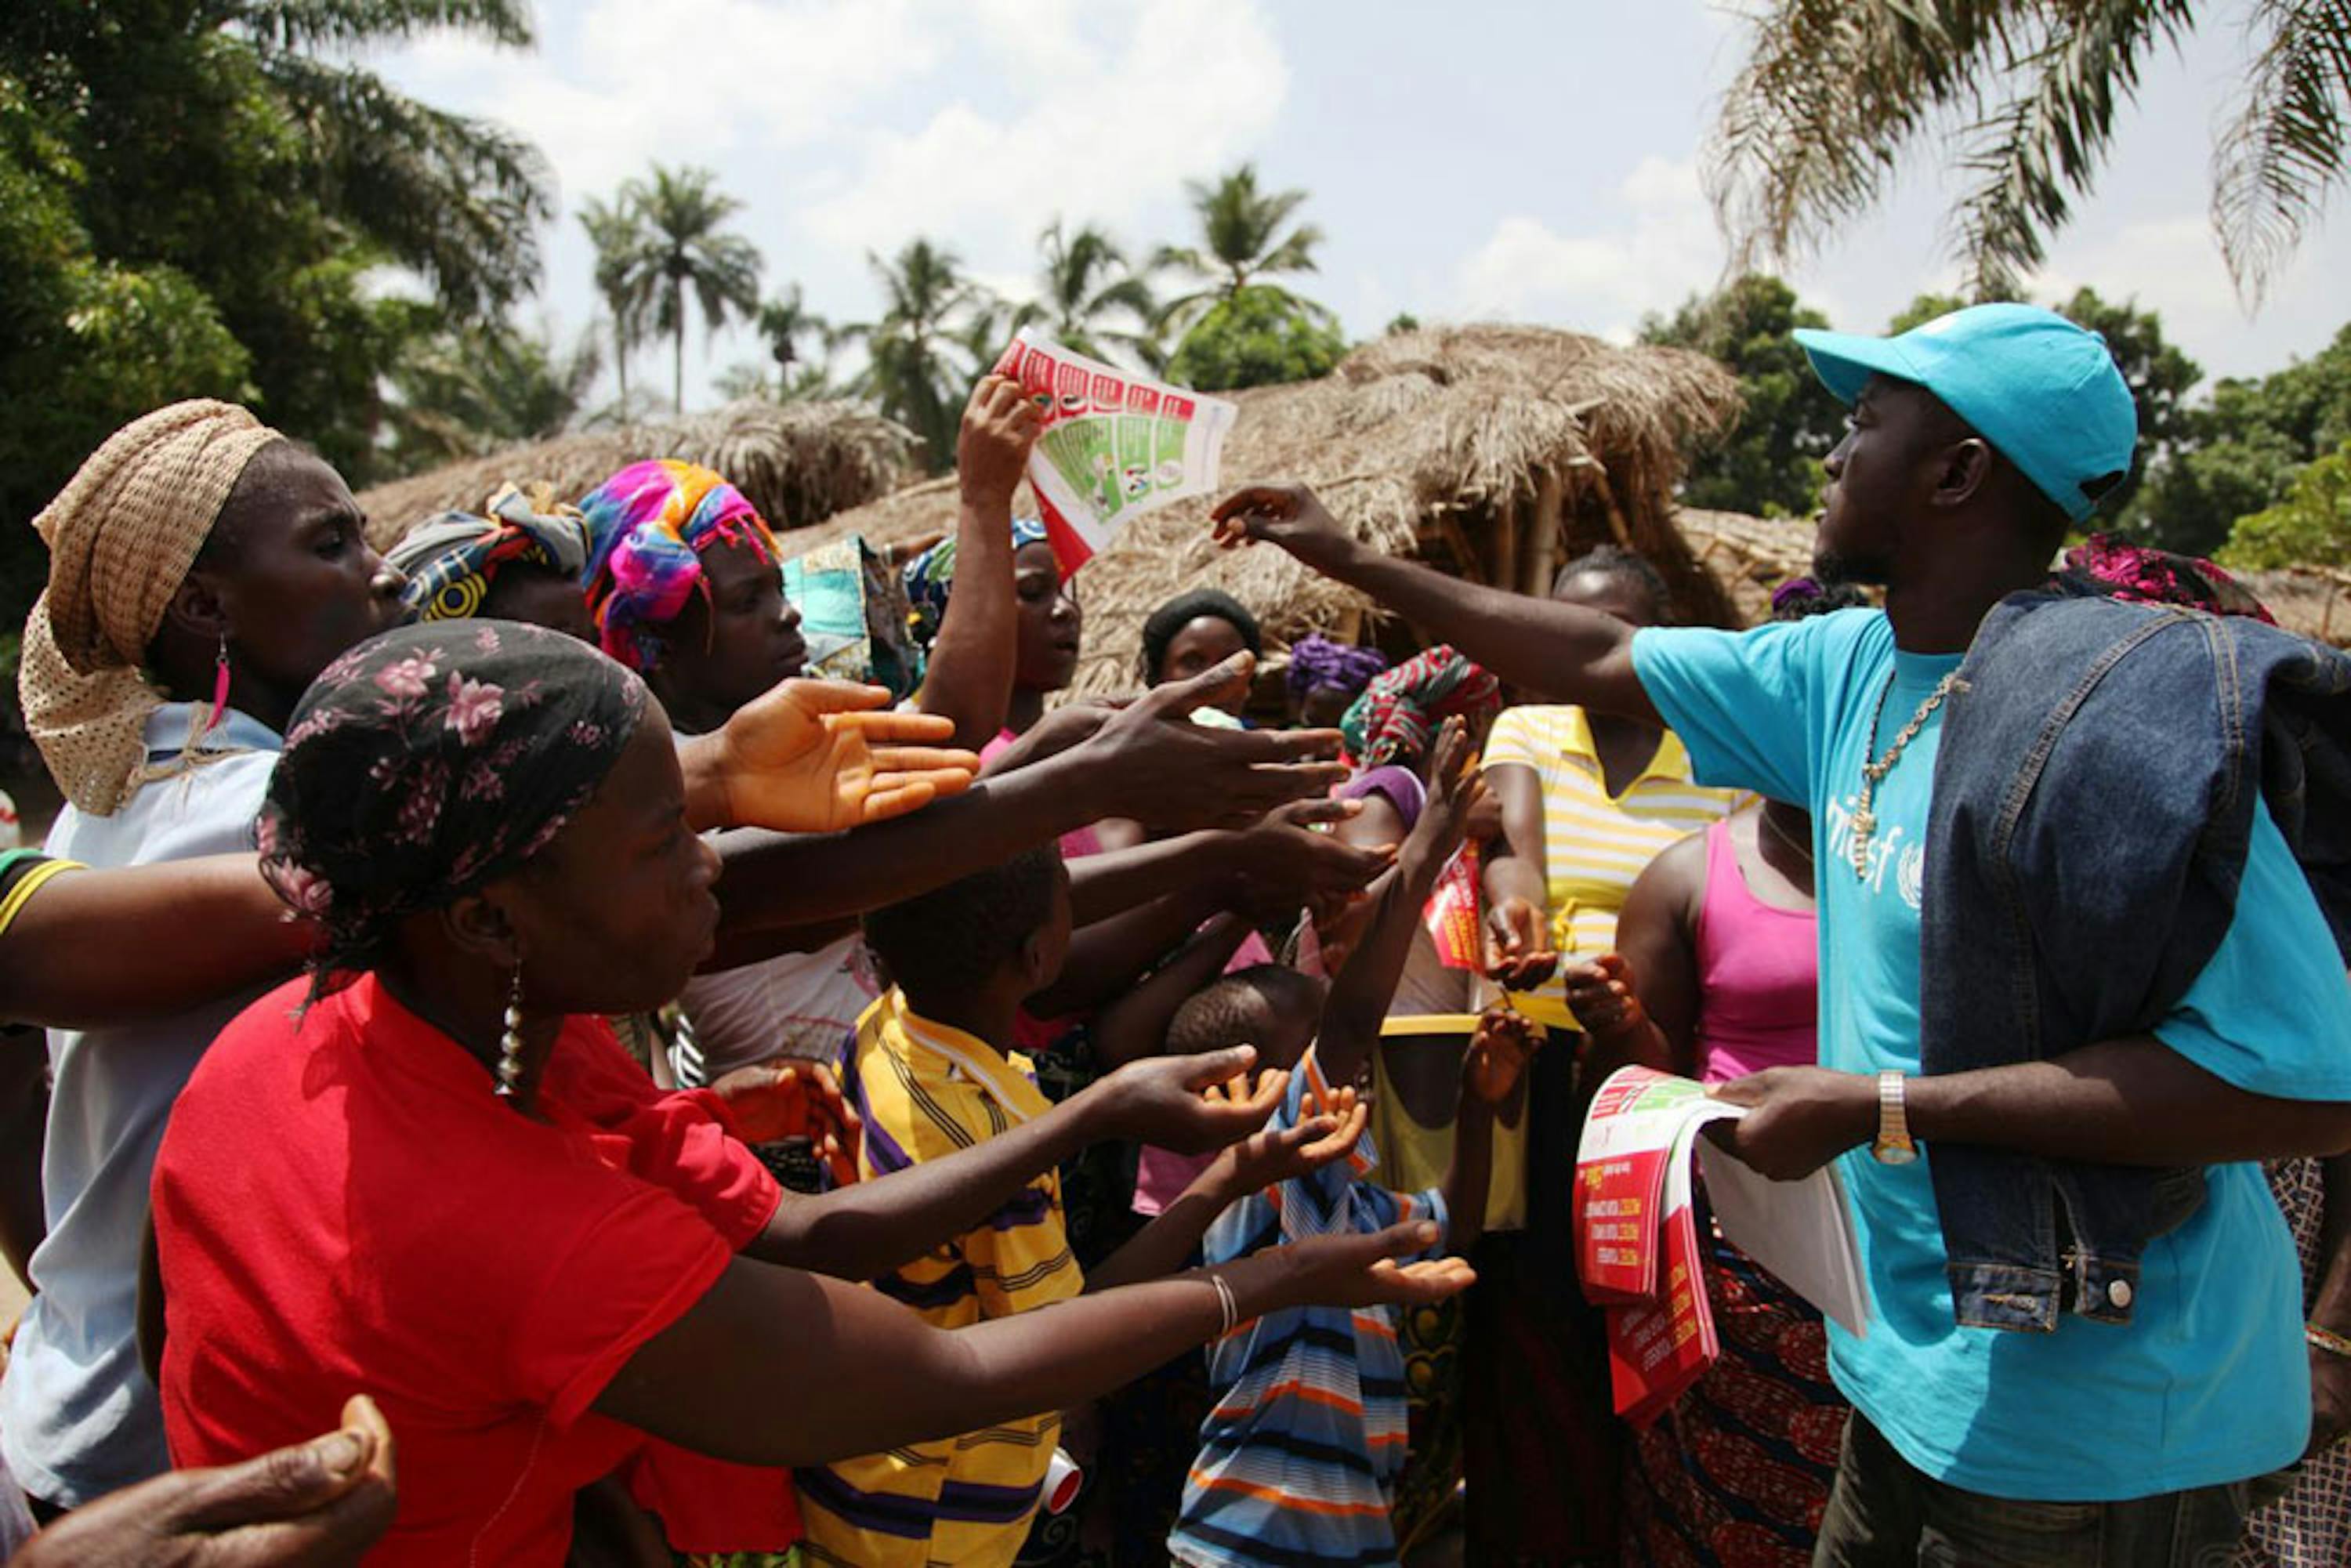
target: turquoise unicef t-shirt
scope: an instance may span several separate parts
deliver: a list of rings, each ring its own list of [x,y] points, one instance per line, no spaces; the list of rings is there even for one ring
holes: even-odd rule
[[[2053,1334],[1962,1329],[1955,1322],[1928,1165],[1881,1166],[1863,1148],[1842,1156],[1876,1313],[1862,1339],[1830,1325],[1832,1371],[1841,1390],[1914,1466],[1939,1481],[1991,1496],[2048,1501],[2109,1501],[2245,1479],[2294,1462],[2306,1442],[2310,1411],[2297,1258],[2257,1165],[2212,1166],[2203,1209],[2147,1249],[2132,1324],[2100,1324],[2066,1313]],[[1925,725],[1875,795],[1875,831],[1863,875],[1851,866],[1852,818],[1875,711],[1880,755],[1959,657],[1899,653],[1882,612],[1856,610],[1742,633],[1645,629],[1633,644],[1635,671],[1666,721],[1687,743],[1701,782],[1750,788],[1811,807],[1821,916],[1821,1064],[1844,1072],[1918,1071],[1918,947],[1925,841],[1940,715]],[[2168,1046],[2234,1087],[2290,1099],[2351,1100],[2351,988],[2314,897],[2265,810],[2258,812],[2234,921],[2219,951],[2157,1034]]]

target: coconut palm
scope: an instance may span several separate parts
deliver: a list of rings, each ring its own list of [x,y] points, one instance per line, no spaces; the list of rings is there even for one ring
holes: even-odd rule
[[[644,341],[653,276],[643,261],[649,240],[641,213],[624,195],[610,204],[600,199],[589,199],[579,216],[595,249],[594,282],[611,317],[614,364],[618,380],[618,405],[624,418],[630,403],[627,373],[629,353]]]
[[[869,359],[856,389],[875,400],[883,413],[913,431],[924,441],[926,461],[934,472],[944,472],[953,459],[957,416],[966,391],[990,350],[984,348],[996,308],[984,290],[963,276],[958,256],[918,237],[888,260],[869,252],[868,262],[883,293],[884,307],[878,320],[844,329],[842,337],[862,341]]]
[[[754,361],[737,362],[716,377],[716,389],[730,401],[750,397],[774,402],[794,402],[836,395],[831,378],[831,359],[841,336],[825,319],[806,307],[801,287],[793,283],[785,293],[760,305],[754,321],[755,329],[768,345],[772,367]],[[803,360],[803,345],[813,347],[820,356],[814,363]]]
[[[1296,308],[1323,319],[1330,315],[1323,308],[1262,279],[1274,275],[1318,270],[1312,253],[1325,236],[1312,224],[1289,225],[1308,198],[1305,191],[1260,191],[1254,164],[1245,163],[1213,183],[1187,181],[1187,194],[1200,220],[1203,246],[1161,247],[1153,265],[1180,270],[1203,282],[1204,287],[1168,302],[1159,314],[1160,326],[1189,325],[1215,303],[1235,299],[1245,288],[1268,288]]]
[[[758,274],[764,263],[751,242],[720,228],[743,204],[716,189],[714,172],[697,168],[668,169],[655,163],[650,183],[632,181],[623,190],[623,199],[638,209],[648,240],[638,259],[637,279],[649,296],[653,330],[672,337],[674,348],[674,398],[683,413],[683,361],[687,298],[690,290],[707,334],[713,334],[732,317],[750,318],[758,308]]]
[[[1876,207],[1888,179],[1922,143],[1951,144],[1966,183],[1950,216],[1955,240],[1978,298],[2012,295],[2105,165],[2120,106],[2133,99],[2145,61],[2219,16],[2220,5],[2183,0],[1771,0],[1750,14],[1751,52],[1728,95],[1708,152],[1708,183],[1740,268],[1817,248],[1844,221]],[[2346,175],[2346,135],[2351,135],[2351,6],[2341,0],[2254,0],[2242,9],[2250,59],[2231,119],[2216,134],[2210,207],[2217,239],[2241,297],[2255,304]]]
[[[217,0],[193,10],[200,26],[244,39],[296,134],[295,182],[321,196],[386,258],[422,272],[444,310],[485,319],[536,287],[540,267],[536,229],[551,214],[547,165],[530,143],[486,121],[434,110],[396,90],[374,72],[349,62],[367,48],[449,28],[515,48],[530,47],[533,37],[525,0]]]
[[[1117,345],[1147,359],[1151,358],[1155,307],[1148,282],[1130,269],[1126,256],[1102,230],[1087,225],[1068,235],[1059,216],[1040,236],[1043,265],[1039,275],[1040,297],[1015,310],[1010,324],[1014,329],[1038,324],[1056,341],[1081,353],[1100,359],[1110,358],[1104,345]]]

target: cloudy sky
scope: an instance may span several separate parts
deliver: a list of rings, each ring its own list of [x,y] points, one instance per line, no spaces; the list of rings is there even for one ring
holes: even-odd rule
[[[1378,0],[537,0],[538,47],[526,54],[434,38],[375,59],[388,76],[433,102],[497,119],[531,137],[553,163],[564,211],[549,240],[544,313],[560,331],[581,330],[596,315],[576,205],[660,162],[707,165],[746,206],[736,226],[764,251],[769,291],[797,280],[813,308],[838,321],[869,319],[877,298],[864,258],[922,234],[944,242],[1002,293],[1029,292],[1038,232],[1057,214],[1102,224],[1134,250],[1190,236],[1184,183],[1255,159],[1267,183],[1311,192],[1307,216],[1328,235],[1311,292],[1362,337],[1405,309],[1429,321],[1509,318],[1620,336],[1720,277],[1725,251],[1698,183],[1697,160],[1717,99],[1737,67],[1745,25],[1705,0],[1399,3]],[[2082,209],[2036,288],[2045,296],[2085,283],[2159,309],[2171,335],[2213,374],[2260,372],[2321,346],[2351,312],[2351,223],[2342,201],[2255,317],[2241,309],[2211,243],[2206,214],[2210,142],[2243,60],[2235,24],[2224,22],[2149,72],[2096,200]],[[1839,327],[1873,331],[1919,290],[1952,283],[1934,171],[1917,168],[1879,214],[1792,276]],[[759,351],[746,334],[688,340],[688,402],[707,401],[709,376]],[[639,374],[665,388],[667,353],[647,350]]]

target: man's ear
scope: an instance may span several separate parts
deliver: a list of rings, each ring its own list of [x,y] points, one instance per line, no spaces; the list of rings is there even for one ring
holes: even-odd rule
[[[191,570],[166,605],[163,625],[185,632],[206,643],[218,643],[231,631],[229,609],[220,587],[209,574],[200,570]]]
[[[1988,485],[1997,464],[1991,446],[1980,437],[1970,436],[1946,448],[1931,500],[1933,505],[1949,510],[1962,507],[1978,498]]]
[[[443,928],[455,946],[466,952],[477,954],[503,969],[511,970],[520,966],[523,956],[519,932],[495,888],[460,897],[439,912]]]
[[[1042,928],[1024,938],[1019,955],[1023,977],[1030,991],[1040,989],[1055,977],[1049,974]]]

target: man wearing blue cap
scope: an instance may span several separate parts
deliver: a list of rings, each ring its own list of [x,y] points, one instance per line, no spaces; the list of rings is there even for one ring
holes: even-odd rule
[[[2235,1541],[2249,1479],[2294,1462],[2311,1434],[2307,1351],[2295,1254],[2254,1161],[2351,1148],[2351,832],[2335,747],[2351,741],[2351,661],[2264,626],[2062,591],[2049,574],[2057,548],[2126,473],[2137,434],[2132,399],[2102,340],[2050,311],[2002,304],[1959,310],[1891,340],[1800,331],[1817,374],[1854,412],[1832,455],[1817,568],[1885,589],[1885,604],[1745,632],[1630,628],[1593,612],[1464,583],[1354,543],[1302,487],[1245,489],[1217,508],[1224,542],[1270,540],[1536,694],[1668,724],[1687,744],[1699,778],[1811,807],[1821,936],[1820,1067],[1772,1070],[1719,1091],[1750,1110],[1724,1139],[1750,1166],[1786,1179],[1838,1160],[1860,1233],[1875,1316],[1862,1337],[1830,1325],[1833,1373],[1855,1407],[1815,1563],[2089,1564],[2221,1562]]]

